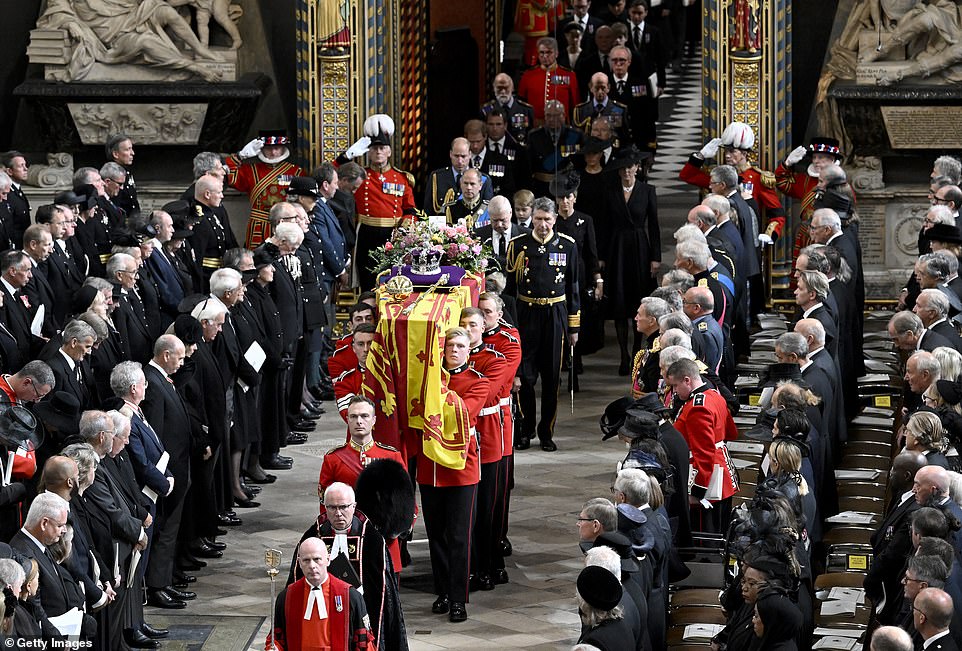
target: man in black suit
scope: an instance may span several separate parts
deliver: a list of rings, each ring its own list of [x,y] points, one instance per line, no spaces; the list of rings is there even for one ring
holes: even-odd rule
[[[959,647],[953,635],[958,635],[953,619],[957,617],[952,598],[946,591],[933,587],[920,590],[913,604],[913,625],[923,641],[923,648],[932,651],[958,651]]]
[[[840,372],[836,357],[831,354],[826,345],[826,333],[822,322],[813,318],[803,318],[795,324],[794,331],[804,337],[808,346],[808,359],[813,365],[822,369],[828,380],[831,388],[830,395],[827,400],[833,403],[837,421],[830,425],[837,433],[838,440],[843,443],[847,441],[847,426],[845,416],[845,410],[844,397]]]
[[[110,162],[119,166],[123,177],[114,194],[113,203],[127,215],[140,211],[140,206],[137,195],[137,189],[133,176],[128,169],[133,162],[135,153],[133,143],[130,137],[125,134],[115,134],[110,136],[105,144],[105,150]]]
[[[484,244],[489,244],[492,248],[501,270],[505,268],[506,254],[508,242],[524,232],[521,227],[511,222],[512,212],[511,202],[505,197],[500,195],[493,197],[488,206],[488,214],[490,223],[475,230],[477,238]]]
[[[897,597],[901,591],[900,581],[905,560],[913,551],[911,528],[912,514],[920,507],[911,491],[917,471],[926,465],[925,456],[918,452],[906,451],[898,455],[893,462],[889,478],[889,487],[891,494],[889,509],[884,519],[871,538],[874,558],[864,581],[865,595],[877,605],[885,598],[885,607],[876,615],[880,624],[889,625],[894,623],[900,601]]]
[[[460,194],[460,179],[464,171],[468,169],[473,158],[469,141],[463,137],[458,137],[452,141],[449,153],[450,166],[432,171],[426,184],[423,207],[424,211],[431,215],[441,215],[445,204],[458,198]],[[491,180],[485,177],[482,184],[481,193],[482,199],[489,200],[493,195]]]
[[[596,16],[589,14],[589,0],[573,0],[570,4],[572,11],[572,15],[561,20],[557,24],[555,37],[561,43],[565,42],[563,36],[569,24],[577,23],[582,30],[582,37],[581,44],[584,55],[595,49],[595,35],[598,29],[605,25],[604,21]]]
[[[73,603],[73,598],[64,583],[56,564],[46,547],[58,542],[66,529],[69,509],[69,503],[54,492],[45,492],[38,495],[32,502],[23,526],[10,541],[10,547],[24,555],[35,560],[39,567],[39,591],[32,601],[49,617],[56,617],[81,604]]]
[[[57,390],[69,393],[78,399],[81,412],[98,406],[99,402],[94,381],[86,360],[97,339],[95,330],[84,321],[74,320],[65,325],[62,335],[62,346],[53,350],[43,357],[54,374]]]
[[[655,74],[657,80],[653,90],[653,95],[656,99],[666,88],[666,64],[669,58],[667,49],[670,47],[660,31],[648,18],[648,0],[631,0],[628,11],[629,21],[628,47],[632,50],[632,67],[646,79]]]
[[[153,357],[143,370],[145,384],[144,397],[141,407],[145,419],[157,433],[170,457],[168,466],[174,477],[174,489],[159,503],[151,553],[145,579],[149,603],[163,607],[183,608],[176,605],[184,593],[172,592],[173,573],[177,542],[185,496],[190,485],[191,424],[187,409],[170,376],[183,365],[186,351],[180,339],[173,335],[162,335],[155,343]]]
[[[0,245],[4,250],[15,246],[13,239],[12,229],[13,221],[12,210],[7,199],[12,190],[12,179],[4,172],[0,171]]]
[[[519,186],[514,174],[514,168],[505,154],[496,152],[487,146],[487,134],[486,123],[475,119],[466,122],[463,133],[469,144],[470,167],[479,170],[483,176],[490,180],[492,194],[511,196]]]
[[[915,498],[919,505],[933,507],[943,511],[951,524],[953,517],[957,522],[962,522],[962,507],[953,500],[949,493],[950,478],[947,470],[939,466],[928,465],[917,471],[912,489],[915,494]],[[948,540],[953,546],[958,558],[962,553],[962,530],[950,528]]]
[[[631,143],[643,151],[652,151],[656,145],[657,100],[653,96],[648,80],[643,74],[632,69],[631,63],[634,56],[629,48],[624,46],[616,46],[611,49],[610,58],[612,70],[609,76],[610,98],[626,106],[629,119],[629,131]]]
[[[48,204],[39,207],[36,215],[37,225],[44,225],[52,237],[53,243],[49,256],[39,265],[50,287],[53,296],[71,296],[80,288],[85,276],[77,267],[74,259],[70,257],[66,239],[69,222],[75,219],[71,210],[67,207],[54,204]],[[69,301],[53,301],[52,316],[55,323],[62,324],[66,318],[69,307]]]
[[[114,300],[116,304],[113,320],[125,344],[125,358],[143,363],[150,359],[152,342],[148,328],[146,312],[135,290],[140,270],[136,260],[127,253],[117,253],[110,258],[107,265],[108,279],[115,285]]]
[[[797,274],[797,284],[794,294],[796,303],[802,311],[800,317],[802,319],[816,319],[822,324],[825,334],[824,345],[833,359],[837,359],[838,351],[838,325],[835,316],[829,313],[824,304],[829,294],[829,282],[825,274],[818,271],[802,271]]]
[[[921,291],[912,310],[920,319],[927,331],[938,334],[946,338],[954,349],[962,352],[962,339],[954,323],[948,320],[949,301],[943,290],[927,288]]]
[[[22,238],[24,249],[32,264],[32,276],[23,290],[27,296],[31,305],[29,312],[32,321],[41,305],[44,310],[41,334],[48,338],[55,336],[63,324],[62,320],[58,322],[55,312],[55,296],[53,288],[47,280],[47,273],[43,265],[53,251],[53,241],[48,227],[40,224],[33,224],[26,229]]]
[[[487,136],[486,146],[492,152],[504,155],[507,160],[507,165],[515,181],[516,189],[524,188],[530,186],[530,163],[527,149],[507,129],[509,115],[502,107],[493,107],[485,117],[485,124]]]
[[[820,208],[813,211],[810,232],[813,242],[830,245],[836,248],[851,270],[851,277],[844,282],[852,299],[853,314],[859,315],[863,313],[865,296],[861,249],[858,242],[857,227],[847,223],[844,229],[839,214],[831,208]],[[864,374],[864,360],[861,333],[861,318],[852,321],[856,328],[855,346],[856,376],[859,377]],[[845,175],[839,166],[828,166],[835,168]]]
[[[827,432],[819,431],[828,441],[834,458],[841,446],[840,437],[844,434],[839,431],[836,425],[843,416],[838,415],[839,405],[832,395],[833,384],[828,375],[821,367],[814,364],[809,358],[809,345],[804,336],[795,332],[789,332],[777,337],[775,347],[775,355],[779,363],[796,364],[800,367],[803,380],[808,383],[812,391],[820,400],[819,409],[822,423]]]
[[[931,351],[940,346],[952,347],[951,342],[937,332],[926,330],[921,319],[915,313],[905,310],[895,314],[890,320],[887,327],[889,336],[898,349],[906,352],[919,351]]]
[[[27,180],[28,174],[28,165],[23,154],[17,151],[8,151],[0,156],[0,170],[7,174],[11,180],[11,188],[8,194],[6,203],[8,204],[11,219],[7,224],[12,241],[16,244],[22,241],[24,232],[31,223],[31,213],[29,201],[21,187]]]
[[[601,25],[595,31],[595,37],[590,49],[584,47],[584,39],[582,43],[584,49],[575,64],[574,70],[577,77],[580,89],[587,89],[590,80],[593,75],[599,72],[610,75],[613,69],[611,58],[615,44],[615,37],[610,27],[606,25]]]
[[[356,241],[356,204],[353,194],[363,183],[367,176],[366,170],[358,164],[348,160],[337,168],[338,187],[333,196],[328,200],[328,204],[338,219],[345,241],[345,251],[353,252]],[[313,175],[319,186],[323,180],[318,167]]]
[[[187,293],[188,288],[186,280],[176,265],[174,256],[164,248],[172,240],[175,232],[172,216],[163,210],[154,210],[150,217],[150,227],[155,235],[151,242],[153,251],[144,261],[144,266],[150,270],[151,278],[157,290],[158,308],[163,314],[168,325],[178,316],[177,306]]]
[[[22,363],[31,360],[42,344],[42,340],[31,333],[31,318],[29,312],[29,298],[23,290],[31,278],[33,265],[28,256],[21,251],[13,250],[5,252],[0,259],[0,288],[3,294],[3,310],[5,314],[4,323],[17,340],[17,347]]]

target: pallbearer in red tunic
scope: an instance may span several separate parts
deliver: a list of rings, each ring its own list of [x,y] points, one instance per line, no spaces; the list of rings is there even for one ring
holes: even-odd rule
[[[830,165],[841,165],[843,158],[837,139],[824,137],[812,138],[809,148],[799,147],[793,150],[775,170],[776,188],[784,194],[801,201],[800,223],[795,238],[792,260],[797,260],[801,249],[812,243],[809,233],[811,218],[814,211],[815,194],[821,170]],[[802,160],[809,151],[811,155],[811,162],[805,173],[792,171],[793,166]]]
[[[450,622],[459,622],[467,619],[465,604],[468,600],[469,554],[475,516],[474,509],[478,483],[480,479],[480,454],[475,428],[479,414],[488,396],[490,381],[468,365],[470,338],[463,328],[452,328],[445,334],[444,367],[448,375],[448,399],[460,401],[466,416],[463,435],[466,440],[465,465],[462,469],[449,468],[441,465],[421,453],[417,459],[417,479],[421,492],[426,531],[428,536],[435,591],[438,596],[432,607],[432,612],[439,614],[449,613]]]
[[[512,552],[507,536],[510,496],[514,483],[514,469],[513,440],[514,426],[512,404],[512,393],[520,383],[517,374],[521,359],[520,338],[516,329],[503,321],[503,302],[500,296],[492,292],[485,292],[479,296],[479,308],[484,316],[485,330],[481,337],[485,345],[500,353],[505,357],[510,374],[499,394],[502,421],[503,455],[498,472],[504,487],[500,501],[496,504],[493,520],[498,530],[494,538],[495,552],[493,559],[492,579],[495,584],[508,583],[508,577],[504,564],[504,558]]]
[[[353,335],[352,348],[358,360],[356,367],[344,372],[334,380],[333,386],[339,412],[343,419],[348,422],[348,408],[354,396],[366,396],[374,403],[378,418],[374,424],[373,436],[376,441],[397,450],[403,451],[396,410],[386,413],[385,408],[389,401],[393,400],[393,387],[384,387],[375,381],[374,375],[366,371],[366,364],[371,345],[377,335],[373,324],[362,324],[356,327]]]
[[[366,607],[361,595],[347,583],[329,575],[327,571],[329,560],[326,545],[316,537],[301,542],[298,553],[298,565],[305,576],[286,588],[278,595],[275,607],[275,626],[271,637],[276,648],[282,651],[358,651],[377,647],[369,626]]]
[[[261,244],[270,234],[269,211],[274,204],[285,200],[287,188],[292,177],[305,175],[300,167],[288,161],[290,155],[288,138],[284,131],[261,131],[258,138],[247,144],[238,154],[228,157],[226,164],[228,169],[227,184],[249,196],[251,210],[246,232],[245,247],[252,250]]]
[[[349,318],[350,334],[340,338],[334,345],[334,351],[328,359],[328,370],[331,378],[336,378],[344,372],[357,366],[357,357],[352,348],[353,334],[354,328],[362,324],[376,324],[376,309],[368,303],[360,302],[349,308]]]
[[[394,460],[403,466],[405,462],[400,452],[395,448],[385,445],[374,440],[372,434],[376,419],[376,410],[372,400],[362,395],[354,395],[347,408],[347,417],[349,441],[328,451],[323,460],[318,483],[318,496],[323,497],[323,491],[334,482],[342,482],[353,487],[364,467],[376,459],[386,458]]]
[[[502,502],[505,488],[504,478],[499,472],[504,454],[504,442],[500,396],[504,387],[512,385],[514,374],[505,357],[500,353],[484,344],[482,337],[484,329],[484,313],[474,306],[462,309],[460,323],[470,336],[469,366],[483,375],[490,383],[487,398],[480,412],[476,427],[480,446],[481,475],[478,487],[477,512],[472,551],[472,582],[482,590],[492,590],[494,586],[493,575],[495,554],[500,556],[500,523],[495,520],[497,505]]]

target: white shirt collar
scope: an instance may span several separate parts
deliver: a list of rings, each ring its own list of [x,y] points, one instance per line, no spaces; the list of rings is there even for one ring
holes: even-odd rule
[[[13,296],[19,290],[11,285],[4,277],[0,276],[0,280],[6,288],[9,293]]]
[[[75,370],[76,366],[76,361],[74,360],[61,348],[59,351],[66,361],[71,371]]]
[[[800,371],[803,372],[810,366],[812,365],[812,361],[810,359],[806,359],[808,360],[802,365],[800,365]]]
[[[818,302],[803,312],[802,317],[807,319],[811,313],[823,305],[823,302]]]
[[[24,527],[20,531],[29,539],[45,554],[47,550],[45,545],[44,545],[36,538]]]
[[[148,361],[148,365],[159,370],[164,377],[169,379],[169,377],[166,371],[161,367],[153,360]]]
[[[501,139],[497,140],[493,140],[489,138],[489,147],[494,144],[498,144],[503,152],[506,144],[506,135],[501,138]]]
[[[811,359],[814,355],[823,350],[824,350],[824,345],[809,351],[809,354],[808,359]]]
[[[922,648],[925,649],[929,648],[933,643],[942,638],[950,634],[950,630],[946,630],[939,633],[937,633],[923,642]]]

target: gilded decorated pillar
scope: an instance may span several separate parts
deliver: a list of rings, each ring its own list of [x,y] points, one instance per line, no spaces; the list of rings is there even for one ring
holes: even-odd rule
[[[792,149],[791,86],[791,0],[704,0],[703,17],[703,134],[706,140],[719,136],[730,122],[737,121],[747,123],[755,133],[755,148],[750,156],[751,161],[763,170],[774,170],[781,156]],[[790,259],[792,236],[798,226],[789,218],[781,238],[776,243],[772,256],[767,256],[767,266]]]
[[[397,167],[415,172],[425,165],[425,152],[423,148],[427,30],[425,0],[299,0],[297,11],[298,123],[298,154],[309,168],[338,157],[359,135],[364,119],[373,113],[387,113],[394,118],[396,125],[393,160]]]

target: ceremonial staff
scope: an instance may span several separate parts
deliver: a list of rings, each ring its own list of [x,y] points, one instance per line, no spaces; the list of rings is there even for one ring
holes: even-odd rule
[[[278,575],[278,568],[280,561],[280,551],[275,549],[268,549],[265,553],[265,562],[267,566],[267,570],[271,583],[271,597],[269,610],[270,614],[270,627],[268,635],[267,651],[272,651],[276,648],[273,641],[274,629],[274,608],[276,597],[275,577]]]

